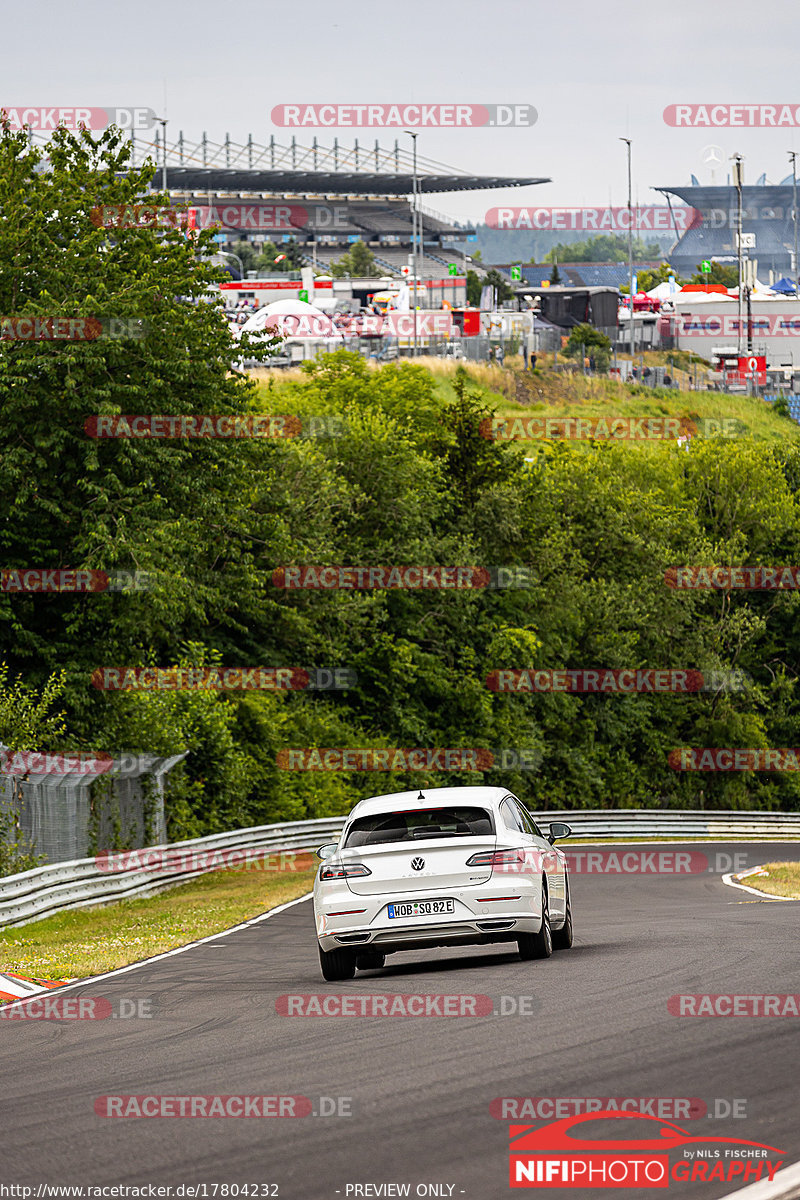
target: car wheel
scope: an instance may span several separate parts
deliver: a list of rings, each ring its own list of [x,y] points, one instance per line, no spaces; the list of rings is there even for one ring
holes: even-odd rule
[[[377,951],[361,954],[356,957],[356,970],[377,970],[383,968],[385,964],[385,954]]]
[[[546,888],[543,884],[542,895],[542,921],[540,931],[535,934],[523,934],[517,939],[520,956],[523,960],[549,958],[553,950],[553,938],[550,926],[548,897]]]
[[[573,928],[571,908],[571,899],[568,882],[567,881],[566,904],[566,915],[564,925],[559,929],[552,932],[552,940],[554,949],[560,950],[572,947],[573,943]]]
[[[319,954],[321,970],[325,981],[332,982],[351,979],[355,976],[356,958],[352,951],[344,949],[338,949],[330,951],[326,951],[319,947]]]

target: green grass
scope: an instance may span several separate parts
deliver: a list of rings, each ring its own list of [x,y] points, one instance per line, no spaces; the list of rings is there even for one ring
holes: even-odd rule
[[[315,867],[290,872],[232,869],[211,873],[153,897],[121,901],[108,906],[66,911],[32,924],[0,930],[0,970],[45,979],[79,979],[121,967],[221,931],[307,893],[312,887]]]
[[[769,895],[790,899],[800,900],[800,862],[775,862],[764,864],[759,873],[736,878],[742,883],[749,887]]]
[[[437,394],[443,401],[454,397],[453,383],[456,370],[463,364],[473,388],[481,393],[503,419],[535,415],[592,419],[618,417],[667,417],[696,421],[735,419],[736,436],[772,441],[800,438],[800,426],[788,418],[776,415],[769,404],[756,397],[703,390],[652,389],[643,385],[626,385],[605,377],[585,377],[578,371],[567,373],[553,371],[553,355],[541,355],[536,373],[524,372],[521,357],[508,357],[504,368],[481,363],[460,363],[431,357],[421,357],[416,361],[433,373]],[[258,410],[266,412],[285,412],[286,400],[282,398],[288,383],[302,381],[306,376],[298,369],[283,371],[256,369],[249,373],[259,384]],[[644,355],[645,365],[666,364],[667,356],[664,352],[649,352]],[[689,374],[672,369],[670,374],[689,382]],[[645,442],[631,441],[630,446],[641,447]],[[559,365],[570,362],[559,355]],[[698,379],[704,374],[704,369],[698,368]]]

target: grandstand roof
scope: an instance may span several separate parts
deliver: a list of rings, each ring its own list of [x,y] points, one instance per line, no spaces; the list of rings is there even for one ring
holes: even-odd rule
[[[405,196],[413,192],[413,175],[404,172],[392,173],[377,173],[365,171],[321,171],[175,166],[167,165],[167,188],[171,192],[208,191],[223,193],[259,193],[299,195],[352,195]],[[419,193],[437,193],[517,187],[550,182],[546,177],[516,177],[455,174],[418,175],[417,186]],[[154,174],[153,187],[161,188],[161,170]]]
[[[736,203],[736,187],[730,183],[725,185],[683,185],[672,187],[658,187],[653,190],[678,196],[688,204],[699,209],[729,206]],[[766,206],[775,205],[777,201],[784,204],[791,203],[793,194],[792,184],[783,184],[744,185],[742,189],[744,207],[758,203]]]
[[[292,195],[406,196],[412,192],[415,166],[418,191],[423,194],[517,187],[550,182],[548,177],[515,177],[471,174],[418,154],[415,161],[409,148],[395,140],[393,146],[370,145],[355,139],[352,148],[339,143],[338,137],[331,146],[320,146],[315,136],[309,144],[299,143],[294,136],[289,144],[280,144],[272,137],[268,144],[257,144],[249,134],[247,142],[235,143],[227,136],[223,143],[212,142],[204,135],[201,141],[189,142],[181,130],[174,141],[162,142],[157,128],[152,141],[138,135],[132,145],[133,162],[149,158],[160,166],[153,176],[153,187],[161,188],[161,164],[166,160],[167,188],[173,192],[210,191],[224,193],[262,193]]]

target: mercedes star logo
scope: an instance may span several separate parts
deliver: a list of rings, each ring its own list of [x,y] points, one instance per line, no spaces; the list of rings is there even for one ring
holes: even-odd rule
[[[420,857],[416,857],[412,859],[411,864],[412,869],[416,871],[420,871],[424,869],[425,864],[425,860]]]
[[[702,155],[702,162],[706,165],[712,168],[721,164],[724,160],[724,152],[719,146],[712,145],[704,148]]]

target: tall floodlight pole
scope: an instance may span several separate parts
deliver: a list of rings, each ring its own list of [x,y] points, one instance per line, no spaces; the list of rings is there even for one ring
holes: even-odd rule
[[[413,287],[413,299],[412,304],[414,316],[413,323],[413,355],[416,359],[418,352],[417,290],[417,265],[418,213],[417,197],[418,191],[417,168],[417,141],[418,133],[414,131],[406,131],[413,140],[413,202],[412,225],[412,255]]]
[[[162,137],[163,141],[162,152],[161,182],[163,191],[167,191],[167,173],[166,156],[167,152],[166,137],[166,127],[168,119],[164,118],[156,118],[157,122],[162,126]]]
[[[632,215],[632,184],[631,161],[631,140],[627,138],[619,138],[627,145],[628,199],[628,215],[629,219],[628,232],[629,267],[629,290],[630,302],[629,323],[631,361],[634,356],[634,306],[633,283],[633,238]]]
[[[797,294],[798,270],[798,227],[797,194],[796,153],[792,151],[788,155],[792,163],[793,189],[793,221],[794,233],[792,267],[793,281],[795,285],[795,290]]]
[[[743,262],[742,227],[743,211],[742,207],[743,161],[741,155],[735,153],[733,176],[737,194],[737,250],[738,272],[738,352],[741,357],[743,350]]]

